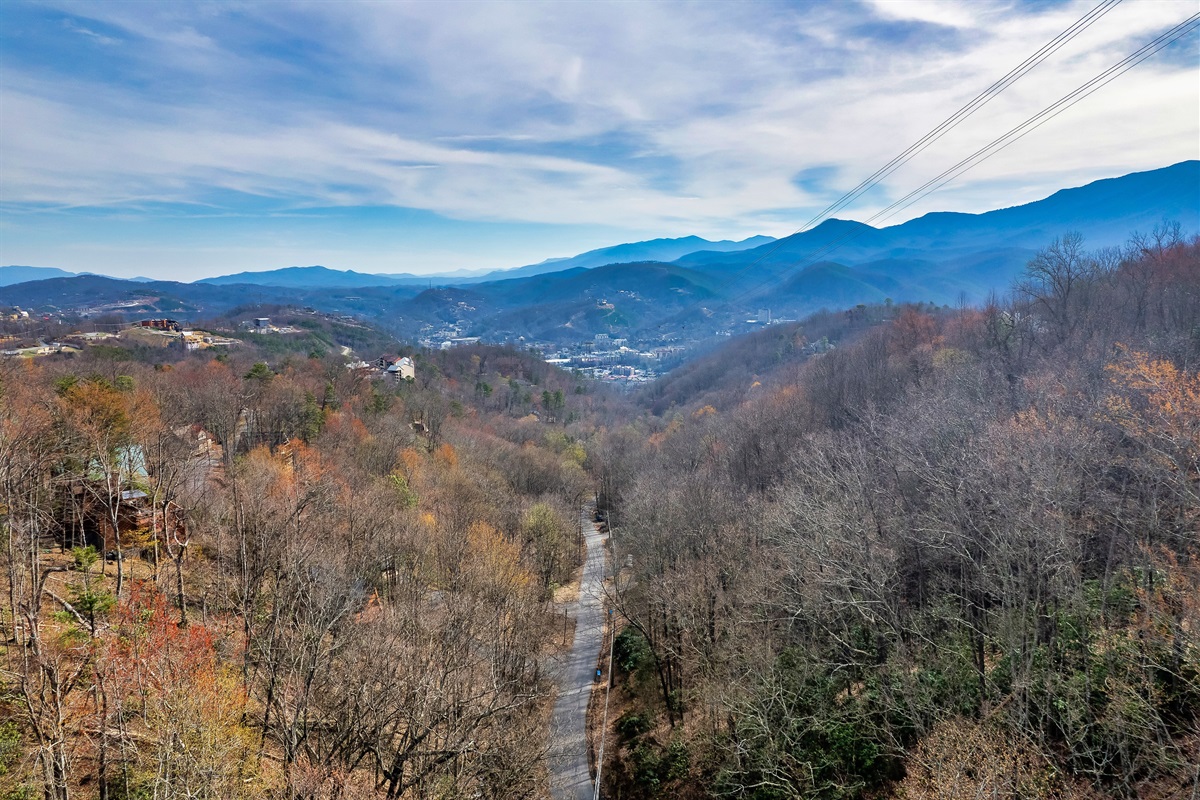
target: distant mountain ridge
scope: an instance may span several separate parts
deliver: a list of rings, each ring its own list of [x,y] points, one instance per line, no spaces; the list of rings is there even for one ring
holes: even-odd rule
[[[0,286],[8,286],[27,282],[59,278],[67,278],[89,276],[95,276],[132,282],[155,282],[156,279],[140,276],[129,278],[115,278],[90,272],[73,272],[51,267],[42,267],[14,265],[0,266]]]
[[[447,281],[422,276],[380,275],[307,267],[225,276],[191,284],[162,281],[143,283],[80,276],[34,281],[0,288],[0,303],[54,309],[118,307],[129,313],[168,313],[181,319],[211,315],[253,303],[305,306],[375,321],[405,338],[481,336],[490,341],[585,342],[600,332],[641,347],[740,332],[765,309],[771,319],[798,318],[821,308],[836,309],[869,302],[981,302],[992,291],[1004,292],[1036,252],[1067,232],[1081,232],[1089,249],[1122,243],[1135,231],[1146,233],[1165,220],[1179,221],[1186,237],[1200,232],[1200,160],[1061,190],[1039,201],[978,214],[937,212],[882,229],[837,218],[782,240],[709,243],[698,236],[630,243],[526,267]],[[288,281],[284,286],[252,281]]]
[[[8,266],[0,266],[0,286],[7,286],[27,282],[62,277],[75,277],[78,273],[69,272],[58,268],[12,265]]]
[[[721,264],[728,268],[756,261],[768,265],[801,267],[807,258],[853,264],[888,258],[914,258],[942,260],[991,249],[1039,248],[1066,232],[1081,232],[1089,249],[1123,243],[1135,229],[1146,232],[1165,218],[1180,222],[1183,229],[1191,234],[1200,229],[1200,161],[1192,160],[1151,171],[1095,181],[1085,186],[1061,190],[1040,201],[981,213],[933,212],[891,227],[877,228],[859,222],[830,219],[811,229],[732,256],[699,252],[677,259],[677,263],[695,267]]]
[[[411,283],[424,284],[429,278],[407,274],[391,275],[362,273],[351,270],[336,270],[314,264],[314,266],[296,266],[264,271],[249,271],[197,280],[195,283],[221,286],[243,284],[288,288],[341,287],[354,287],[400,285]]]
[[[854,302],[872,302],[884,299],[950,302],[960,296],[979,301],[991,290],[1004,288],[1038,250],[1068,232],[1082,233],[1087,249],[1120,245],[1135,231],[1146,233],[1165,220],[1178,221],[1187,236],[1200,232],[1200,161],[1186,161],[1161,169],[1095,181],[1085,186],[1061,190],[1042,200],[983,213],[933,212],[894,226],[877,228],[858,222],[830,219],[814,228],[753,249],[731,254],[697,252],[678,259],[675,264],[722,276],[756,300],[815,310],[823,304],[833,307],[854,298]],[[831,261],[850,268],[834,273],[824,270],[804,275],[808,267]],[[762,283],[761,291],[750,281]]]
[[[570,257],[548,259],[538,264],[499,270],[458,270],[453,272],[425,275],[406,273],[363,273],[352,270],[338,270],[319,265],[295,266],[263,271],[247,271],[201,279],[193,283],[222,286],[249,285],[299,289],[397,286],[464,285],[531,276],[577,268],[592,268],[609,264],[657,261],[668,262],[698,250],[725,253],[750,248],[774,241],[773,237],[758,235],[739,241],[712,241],[696,236],[658,239],[617,245],[594,250]],[[49,267],[0,266],[0,287],[44,279],[97,274],[88,272],[77,273]],[[127,279],[112,279],[148,283],[160,282],[155,279],[140,276]]]
[[[697,236],[658,239],[640,242],[623,244],[588,251],[573,257],[548,259],[538,264],[515,268],[510,270],[497,270],[470,281],[479,282],[529,276],[577,268],[588,269],[611,264],[646,262],[672,262],[689,254],[701,251],[728,253],[749,249],[774,242],[774,237],[760,235],[737,241],[728,240],[710,241]]]
[[[464,285],[531,276],[577,268],[592,268],[609,264],[657,261],[669,262],[696,251],[732,252],[775,241],[772,237],[759,235],[740,241],[712,241],[696,236],[669,238],[622,244],[590,251],[571,257],[548,259],[538,264],[472,274],[468,271],[426,275],[403,273],[362,273],[351,270],[335,270],[323,266],[291,267],[261,271],[250,271],[201,279],[195,282],[216,285],[251,284],[294,288],[387,286],[392,285]]]

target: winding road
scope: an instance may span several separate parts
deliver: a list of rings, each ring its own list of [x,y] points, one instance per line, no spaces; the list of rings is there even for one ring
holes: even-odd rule
[[[558,665],[558,693],[551,720],[549,758],[551,793],[556,800],[593,800],[595,789],[590,771],[586,726],[587,711],[592,689],[596,686],[595,673],[602,646],[605,613],[603,587],[605,572],[605,554],[602,535],[596,528],[589,509],[581,510],[586,552],[578,598],[567,607],[567,614],[577,621],[572,649]]]

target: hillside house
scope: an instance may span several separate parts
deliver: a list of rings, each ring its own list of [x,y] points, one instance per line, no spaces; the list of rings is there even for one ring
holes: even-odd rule
[[[185,537],[186,523],[183,507],[173,501],[164,503],[162,497],[152,498],[147,491],[154,491],[155,480],[148,474],[145,454],[140,447],[119,448],[114,471],[106,475],[104,466],[94,461],[84,473],[64,476],[56,506],[57,523],[63,542],[68,546],[91,545],[106,553],[115,549],[118,531],[124,548],[143,547],[166,534]],[[194,497],[200,496],[210,479],[221,470],[223,448],[204,428],[194,425],[177,428],[174,432],[188,452],[183,468],[176,476],[175,490]]]
[[[151,329],[178,333],[182,331],[182,327],[178,321],[171,319],[149,319],[138,322],[135,327],[149,328]]]
[[[407,357],[403,357],[388,367],[388,372],[401,379],[406,380],[415,380],[415,364],[411,358]]]
[[[415,363],[412,358],[406,356],[386,355],[377,360],[377,366],[385,373],[389,375],[400,379],[411,380],[415,380]]]
[[[102,552],[108,552],[116,548],[118,530],[124,547],[142,543],[164,532],[167,524],[183,526],[182,514],[177,507],[172,507],[171,520],[164,520],[161,511],[156,514],[149,496],[142,489],[130,488],[110,493],[102,480],[84,479],[70,481],[65,487],[63,501],[60,505],[59,522],[65,542],[69,545],[92,545]]]

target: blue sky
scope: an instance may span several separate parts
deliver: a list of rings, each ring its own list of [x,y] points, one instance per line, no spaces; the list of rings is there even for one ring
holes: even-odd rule
[[[548,3],[6,2],[0,5],[0,263],[177,279],[308,264],[372,272],[429,272],[518,266],[626,241],[693,234],[715,239],[790,233],[1094,6],[1088,2],[878,0],[874,2]],[[1063,187],[1200,157],[1200,59],[1193,34],[889,223],[934,210],[982,211],[1038,199]],[[1196,0],[1128,0],[841,216],[862,220],[1196,11]]]

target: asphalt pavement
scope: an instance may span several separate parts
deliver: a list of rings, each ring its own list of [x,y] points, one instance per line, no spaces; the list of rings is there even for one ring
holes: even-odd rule
[[[549,758],[552,797],[558,800],[593,800],[595,789],[590,770],[586,732],[587,710],[592,689],[602,685],[596,678],[596,670],[603,643],[605,608],[603,589],[605,566],[604,535],[598,532],[592,520],[592,510],[586,507],[581,513],[586,549],[586,553],[578,598],[566,607],[567,615],[577,621],[573,646],[558,665],[558,693],[551,720]]]

